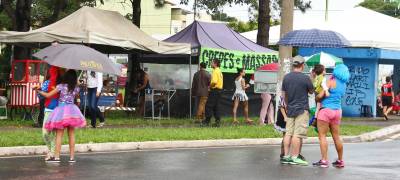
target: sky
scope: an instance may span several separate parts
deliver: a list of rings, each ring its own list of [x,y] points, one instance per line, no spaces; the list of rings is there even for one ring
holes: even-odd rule
[[[248,6],[234,5],[232,6],[224,6],[223,11],[229,15],[237,18],[242,21],[248,21],[249,19]],[[329,11],[338,11],[348,9],[353,7],[363,1],[364,0],[329,0]],[[325,11],[325,0],[310,0],[311,2],[312,9],[308,11]],[[190,0],[190,1],[188,6],[179,5],[184,7],[185,9],[192,10],[194,0]],[[175,3],[179,4],[179,0],[173,0],[176,2]]]

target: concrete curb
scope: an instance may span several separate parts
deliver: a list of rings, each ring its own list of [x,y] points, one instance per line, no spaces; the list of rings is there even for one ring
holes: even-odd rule
[[[117,151],[140,150],[165,149],[182,148],[193,148],[216,147],[239,146],[269,145],[280,145],[283,138],[265,138],[263,139],[232,139],[210,140],[175,141],[160,141],[138,142],[95,143],[83,144],[77,144],[75,148],[76,152],[108,152]],[[400,124],[388,127],[372,132],[363,134],[359,136],[342,136],[343,141],[347,143],[366,142],[377,140],[386,136],[400,132]],[[0,147],[0,156],[11,156],[34,155],[41,155],[46,153],[46,146],[21,146],[19,147]],[[315,137],[305,139],[304,144],[317,144],[319,138]],[[68,145],[63,145],[62,149],[62,153],[68,153]],[[332,138],[328,138],[328,142],[332,142]]]
[[[388,136],[391,135],[395,134],[400,133],[400,124],[396,125],[394,125],[387,127],[383,128],[379,130],[368,133],[363,134],[359,136],[359,137],[362,142],[366,142],[375,141],[375,140],[383,138]]]

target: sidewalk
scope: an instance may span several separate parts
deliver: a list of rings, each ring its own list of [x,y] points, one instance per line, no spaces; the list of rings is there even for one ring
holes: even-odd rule
[[[398,124],[400,124],[400,116],[394,115],[390,115],[388,121],[385,121],[383,117],[371,118],[360,117],[344,118],[344,120],[342,120],[342,124],[353,125],[364,125],[373,126],[386,127]]]

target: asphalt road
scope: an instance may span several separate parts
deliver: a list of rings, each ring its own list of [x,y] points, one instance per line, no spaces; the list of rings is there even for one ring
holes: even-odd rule
[[[338,169],[331,167],[325,169],[310,166],[304,167],[285,165],[281,165],[278,158],[280,150],[278,146],[235,147],[226,148],[188,149],[145,151],[138,151],[97,154],[99,153],[79,154],[75,164],[66,163],[68,157],[62,157],[63,162],[59,165],[52,165],[44,163],[41,157],[22,157],[0,158],[0,179],[19,179],[26,180],[63,179],[80,180],[91,179],[95,180],[110,179],[133,179],[166,180],[170,179],[179,180],[204,180],[225,179],[229,180],[244,179],[248,180],[259,179],[303,179],[307,180],[320,179],[329,180],[348,179],[352,180],[385,179],[400,179],[400,141],[394,141],[354,144],[345,144],[345,158],[346,168]],[[310,162],[317,161],[319,157],[319,147],[315,145],[305,145],[302,152]],[[332,145],[330,148],[330,161],[334,160],[336,156]]]

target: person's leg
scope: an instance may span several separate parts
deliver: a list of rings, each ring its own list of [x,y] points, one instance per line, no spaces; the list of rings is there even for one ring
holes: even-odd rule
[[[342,141],[340,137],[340,126],[335,124],[332,124],[330,127],[331,132],[333,140],[334,140],[335,146],[338,156],[338,160],[343,160],[343,145]]]
[[[285,133],[283,133],[283,136],[281,144],[281,150],[280,157],[282,158],[285,154],[284,141]]]
[[[239,101],[236,97],[233,101],[233,107],[232,111],[233,117],[233,123],[238,123],[237,118],[237,110],[239,103]]]
[[[94,108],[96,111],[96,117],[98,117],[100,121],[100,123],[104,123],[105,121],[104,117],[98,106],[98,102],[100,97],[95,96],[95,104],[94,102],[95,106]],[[97,93],[97,89],[96,87],[96,91]]]
[[[202,123],[204,124],[202,125],[209,125],[213,112],[213,107],[216,100],[215,101],[215,96],[213,92],[210,92],[209,95],[209,97],[206,103],[205,110],[205,116],[206,116]]]
[[[244,115],[246,123],[251,124],[254,122],[249,118],[248,102],[247,100],[243,102],[243,105]]]
[[[215,120],[215,124],[218,128],[220,125],[221,118],[220,115],[220,107],[221,93],[222,92],[218,91],[216,93],[216,101],[214,105],[214,114]]]
[[[267,95],[266,93],[262,93],[261,95],[262,103],[262,107],[260,111],[260,115],[259,118],[260,116],[259,123],[261,125],[265,125],[265,118],[267,114],[269,102],[266,100],[268,100]]]
[[[327,161],[328,159],[328,154],[327,156],[328,150],[328,145],[326,137],[327,133],[329,130],[329,123],[325,121],[319,120],[318,121],[317,125],[318,127],[318,134],[320,145],[321,156],[321,160]]]
[[[43,98],[44,99],[40,99],[39,102],[39,113],[37,121],[38,125],[37,123],[35,126],[37,125],[37,127],[40,127],[40,125],[43,125],[44,119],[45,114],[44,116],[45,111],[44,113],[45,109],[45,99]]]
[[[199,113],[198,111],[199,116],[199,120],[202,120],[204,118],[205,114],[205,106],[207,102],[208,97],[206,96],[201,96],[199,102],[199,110],[198,108]]]
[[[294,133],[294,118],[287,118],[286,121],[286,132],[283,140],[284,142],[284,154],[285,156],[289,156],[289,152],[291,145],[292,137]]]
[[[48,148],[48,151],[46,156],[46,160],[54,156],[55,148],[55,142],[54,133],[53,131],[49,131],[45,128],[45,124],[47,120],[47,119],[51,112],[46,112],[45,110],[44,114],[44,118],[42,126],[42,136],[47,148]]]
[[[387,110],[386,111],[386,116],[388,116],[392,110],[393,107],[392,106],[388,106]]]
[[[96,88],[88,88],[87,98],[88,102],[88,106],[90,114],[91,124],[91,125],[94,129],[96,126],[96,113],[97,113],[95,108],[96,104]]]
[[[200,113],[201,109],[200,105],[201,97],[197,96],[195,96],[194,100],[195,100],[193,109],[195,116],[196,114],[196,119],[194,120],[199,121],[201,119],[201,115]]]
[[[142,94],[139,98],[139,103],[138,108],[139,106],[138,110],[138,114],[140,117],[144,117],[144,113],[145,99],[145,95],[142,96]]]
[[[274,106],[272,102],[271,103],[272,99],[271,98],[268,108],[267,116],[268,118],[268,122],[269,124],[273,124],[275,120],[274,113],[275,113],[274,108]]]
[[[293,157],[297,157],[299,155],[301,147],[301,139],[307,137],[308,127],[309,113],[308,111],[304,111],[304,113],[294,118],[294,132],[293,137],[291,143],[292,149],[291,154]]]
[[[57,129],[56,132],[56,145],[54,157],[57,159],[60,159],[61,148],[63,135],[64,131],[64,129]]]
[[[75,142],[74,129],[73,127],[69,127],[68,130],[69,144],[70,156],[70,160],[74,160],[75,159],[74,156],[75,146]]]

